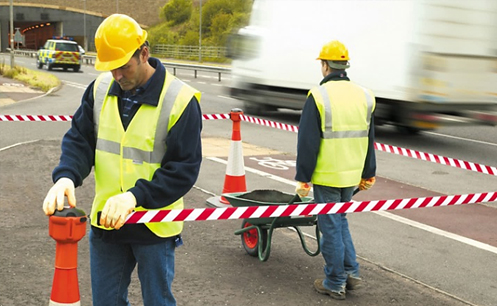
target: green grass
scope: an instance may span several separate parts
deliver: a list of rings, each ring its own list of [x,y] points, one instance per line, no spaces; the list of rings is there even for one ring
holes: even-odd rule
[[[0,65],[0,73],[2,76],[20,81],[26,84],[31,87],[39,89],[45,92],[49,91],[52,88],[59,86],[61,83],[59,79],[52,74],[40,71],[31,70],[23,67],[17,66],[11,67],[3,62]]]

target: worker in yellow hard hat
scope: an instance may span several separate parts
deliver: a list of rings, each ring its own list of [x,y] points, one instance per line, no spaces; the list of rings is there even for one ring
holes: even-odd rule
[[[334,40],[324,45],[317,59],[320,60],[322,74],[324,78],[318,87],[312,88],[309,92],[302,113],[299,126],[298,136],[296,170],[296,192],[301,196],[308,196],[312,183],[315,202],[322,203],[349,202],[355,189],[366,190],[372,187],[375,181],[376,165],[374,146],[374,120],[375,98],[371,91],[350,81],[345,70],[350,67],[348,50],[341,42]],[[324,273],[326,277],[315,280],[314,286],[317,291],[337,299],[346,299],[346,290],[352,290],[359,287],[361,280],[353,242],[349,231],[346,214],[336,214],[318,215],[318,227],[322,234],[321,245],[321,252],[325,261]]]
[[[113,14],[105,19],[98,28],[95,35],[97,57],[95,68],[103,72],[87,88],[83,96],[81,105],[74,115],[71,127],[62,140],[62,152],[59,164],[52,173],[54,185],[48,192],[43,204],[45,215],[51,215],[56,210],[62,210],[66,196],[70,206],[76,206],[75,187],[80,186],[94,167],[95,183],[95,194],[90,215],[91,222],[90,249],[93,305],[128,305],[127,289],[134,267],[138,264],[144,306],[167,305],[177,305],[171,290],[174,274],[174,249],[182,244],[183,222],[174,222],[135,224],[125,224],[126,217],[133,211],[183,209],[183,197],[192,187],[198,176],[202,157],[200,136],[202,125],[200,102],[200,92],[186,84],[168,72],[159,60],[150,56],[147,34],[133,18],[122,14]]]

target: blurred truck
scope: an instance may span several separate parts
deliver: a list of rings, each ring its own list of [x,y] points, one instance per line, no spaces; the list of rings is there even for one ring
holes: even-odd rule
[[[339,40],[346,45],[349,51],[351,67],[347,72],[351,80],[373,90],[377,98],[375,120],[377,124],[391,124],[406,132],[413,133],[450,125],[497,125],[497,1],[489,0],[254,0],[249,24],[230,37],[227,54],[232,58],[232,83],[229,88],[231,97],[243,100],[245,113],[258,114],[280,108],[302,110],[308,90],[322,80],[320,62],[316,60],[322,45],[331,40]]]

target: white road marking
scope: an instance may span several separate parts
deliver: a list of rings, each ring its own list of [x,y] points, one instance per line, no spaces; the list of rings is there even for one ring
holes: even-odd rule
[[[497,146],[497,143],[493,143],[482,141],[470,139],[454,136],[442,134],[434,132],[425,132],[425,133],[436,136],[449,138],[466,141],[471,142],[488,145],[493,146]]]
[[[63,81],[63,83],[69,86],[74,87],[80,89],[86,90],[87,86],[87,85],[82,84],[68,81]]]
[[[218,96],[219,98],[223,98],[227,99],[238,100],[227,96],[219,95]]]

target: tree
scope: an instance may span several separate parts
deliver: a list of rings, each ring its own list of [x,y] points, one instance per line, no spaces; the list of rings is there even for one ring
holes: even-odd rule
[[[177,25],[187,21],[190,19],[192,11],[192,0],[170,0],[161,10],[161,17],[167,21],[169,25]]]

